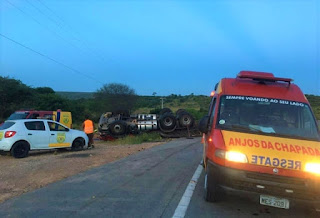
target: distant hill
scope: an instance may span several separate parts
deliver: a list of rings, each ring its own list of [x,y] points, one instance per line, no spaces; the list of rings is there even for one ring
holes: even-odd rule
[[[85,99],[89,99],[93,98],[93,94],[95,93],[91,92],[62,92],[58,91],[60,92],[55,92],[59,95],[68,99],[72,100]]]

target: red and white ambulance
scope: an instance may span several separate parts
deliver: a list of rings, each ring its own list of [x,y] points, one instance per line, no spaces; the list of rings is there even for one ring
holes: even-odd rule
[[[234,192],[239,190],[253,194],[259,200],[260,204],[287,209],[298,201],[320,208],[320,136],[318,127],[308,101],[298,86],[292,83],[292,79],[274,77],[273,73],[268,73],[248,71],[241,71],[236,78],[224,78],[217,85],[211,101],[208,115],[201,120],[199,126],[200,131],[204,133],[205,196],[206,201],[218,201],[223,193],[230,191]]]

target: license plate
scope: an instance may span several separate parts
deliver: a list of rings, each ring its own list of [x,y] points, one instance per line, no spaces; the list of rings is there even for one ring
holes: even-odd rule
[[[271,196],[264,195],[260,195],[260,204],[274,207],[286,209],[289,209],[289,200],[275,197]]]

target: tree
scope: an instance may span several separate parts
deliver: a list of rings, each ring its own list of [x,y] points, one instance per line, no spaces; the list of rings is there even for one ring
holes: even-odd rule
[[[52,88],[48,87],[39,87],[35,88],[36,93],[41,94],[54,94],[55,92]]]
[[[38,94],[37,96],[34,100],[34,109],[39,110],[43,110],[54,111],[58,109],[65,110],[63,111],[68,111],[70,107],[69,108],[69,104],[70,100],[68,100],[54,93],[50,93],[52,94]]]
[[[109,83],[111,84],[106,84],[101,87],[94,95],[95,101],[95,106],[96,110],[101,112],[101,113],[109,111],[128,110],[130,111],[133,107],[137,99],[137,94],[136,96],[135,90],[126,85],[118,83]]]
[[[8,77],[4,77],[0,76],[0,118],[1,120],[5,119],[13,112],[23,107],[30,107],[32,101],[33,95],[34,97],[33,89],[28,86],[24,84],[19,80],[16,80]]]

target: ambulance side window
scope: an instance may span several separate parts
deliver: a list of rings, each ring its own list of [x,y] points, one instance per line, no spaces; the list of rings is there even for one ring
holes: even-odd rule
[[[53,120],[53,115],[51,114],[45,114],[44,116],[44,120],[45,119]]]
[[[302,115],[302,128],[307,131],[313,134],[316,134],[315,129],[316,131],[316,125],[314,121],[315,120],[311,120],[312,116],[311,112],[308,108],[307,106],[303,108]]]
[[[212,127],[213,121],[214,120],[215,110],[216,106],[215,108],[216,100],[216,98],[213,98],[212,101],[209,113],[210,120],[209,121],[209,131]]]
[[[30,119],[37,119],[39,116],[39,114],[37,113],[35,113],[31,115]]]

